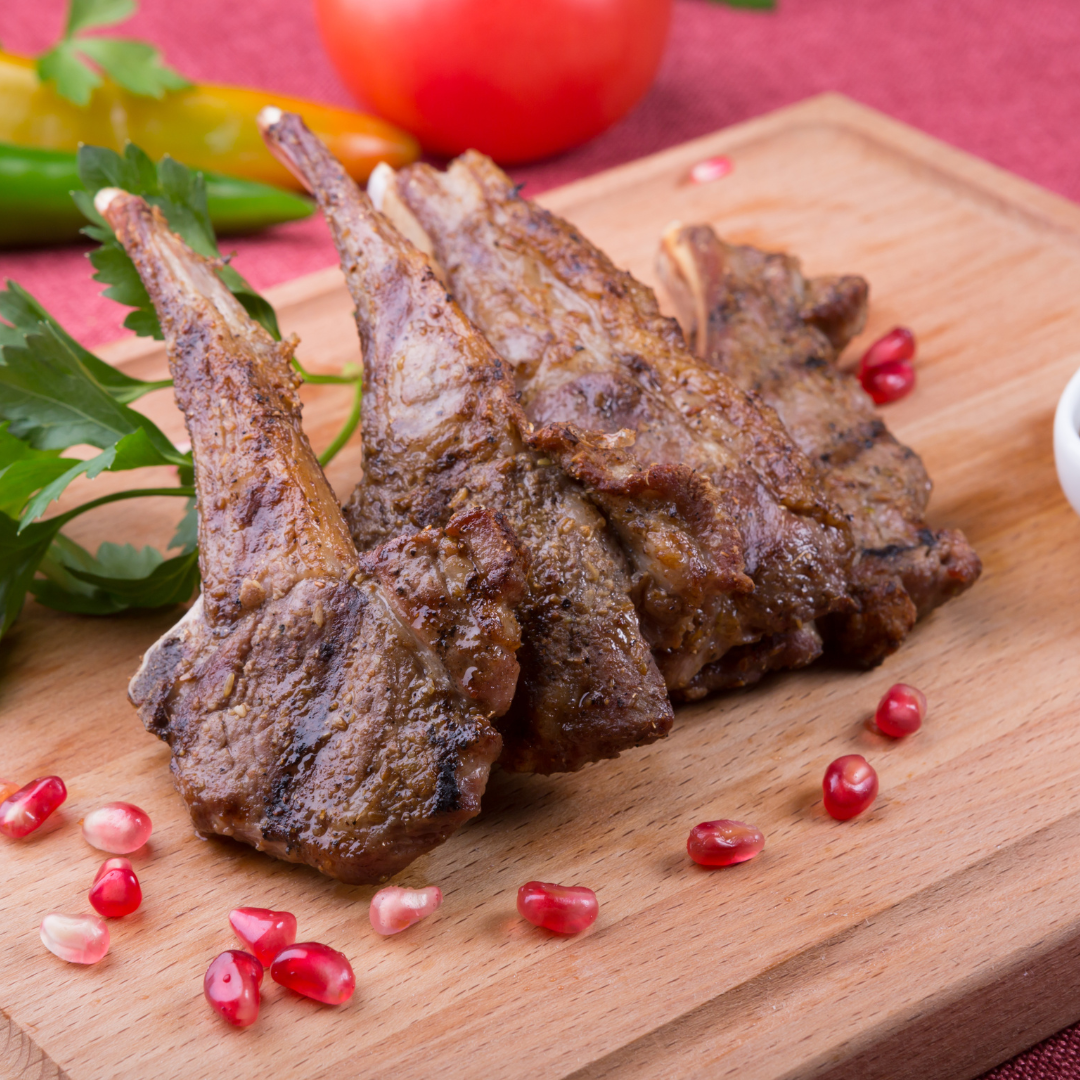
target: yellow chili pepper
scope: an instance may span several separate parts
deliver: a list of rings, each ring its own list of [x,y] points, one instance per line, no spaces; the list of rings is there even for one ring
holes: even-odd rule
[[[202,84],[166,93],[161,100],[133,95],[108,79],[94,91],[87,107],[80,107],[57,94],[51,85],[40,82],[32,59],[0,51],[0,141],[53,150],[75,150],[80,143],[105,146],[120,151],[128,141],[134,142],[156,160],[167,153],[187,165],[299,190],[298,181],[266,150],[254,119],[263,106],[270,105],[301,114],[309,126],[327,145],[354,178],[363,182],[380,160],[397,168],[416,159],[420,150],[414,137],[375,117],[287,96],[225,85]]]

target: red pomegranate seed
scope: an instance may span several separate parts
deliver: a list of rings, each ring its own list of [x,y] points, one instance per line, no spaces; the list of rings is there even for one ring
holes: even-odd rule
[[[705,183],[722,178],[732,172],[733,164],[730,158],[723,156],[717,156],[697,163],[691,169],[689,175],[690,181],[698,184]]]
[[[915,357],[915,337],[909,329],[902,327],[897,327],[873,343],[861,358],[859,368],[860,374],[874,367],[897,361],[910,361]]]
[[[15,782],[10,782],[0,778],[0,804],[12,794],[18,790],[21,785]]]
[[[263,966],[255,956],[240,950],[227,950],[216,957],[209,966],[204,977],[204,995],[213,1008],[231,1024],[238,1027],[251,1026],[257,1019],[261,1002],[260,987],[264,972]]]
[[[691,830],[687,843],[687,850],[693,860],[703,866],[724,866],[737,864],[752,859],[762,851],[766,839],[759,829],[742,822],[724,819],[699,824]]]
[[[151,818],[137,806],[124,802],[112,802],[99,807],[87,814],[83,821],[82,828],[84,839],[92,846],[100,850],[121,855],[136,851],[146,843],[152,832]]]
[[[142,901],[141,886],[129,860],[125,858],[113,858],[105,861],[98,871],[89,894],[90,904],[100,915],[111,918],[124,917],[138,909]]]
[[[530,881],[520,887],[517,896],[517,908],[522,917],[534,925],[562,934],[576,934],[586,929],[594,923],[598,914],[598,901],[593,890],[580,886],[566,886],[536,881]]]
[[[110,937],[107,926],[102,919],[89,915],[68,915],[55,913],[45,916],[40,925],[40,938],[46,948],[65,961],[78,964],[95,964],[105,956],[109,949]]]
[[[838,758],[828,766],[823,780],[824,802],[827,812],[836,820],[848,820],[868,809],[878,794],[879,783],[877,773],[862,755],[853,754]]]
[[[890,688],[880,701],[875,716],[876,725],[884,734],[897,738],[905,736],[918,731],[926,714],[927,706],[926,696],[919,690],[907,684],[899,683]]]
[[[330,1005],[339,1005],[349,1000],[355,990],[355,976],[350,963],[343,954],[320,943],[307,942],[289,945],[281,951],[271,965],[270,973],[274,981],[302,995]]]
[[[0,806],[0,832],[11,838],[22,838],[35,830],[67,799],[67,790],[62,780],[55,776],[47,776],[30,782],[6,798]]]
[[[422,889],[413,889],[401,887],[389,887],[378,891],[372,899],[369,911],[371,925],[379,935],[388,936],[404,930],[434,912],[442,904],[442,892],[437,886],[430,886]]]
[[[242,907],[233,910],[229,916],[229,922],[237,937],[246,944],[264,966],[269,967],[281,950],[295,942],[297,931],[297,920],[290,912],[251,907]]]
[[[912,390],[915,384],[915,370],[909,361],[893,361],[870,368],[860,374],[860,381],[864,389],[871,397],[876,404],[885,404],[902,398]]]

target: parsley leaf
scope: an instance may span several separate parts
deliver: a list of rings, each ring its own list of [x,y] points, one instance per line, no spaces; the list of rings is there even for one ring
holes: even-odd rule
[[[53,317],[27,292],[14,282],[8,281],[5,289],[0,290],[0,318],[7,320],[10,326],[0,322],[0,348],[8,344],[23,344],[27,334],[38,330],[40,324],[47,324],[58,338],[78,357],[82,364],[104,389],[119,402],[129,404],[151,391],[171,386],[172,380],[146,381],[131,377],[92,354],[67,334]]]
[[[25,530],[76,477],[84,474],[92,479],[105,470],[116,471],[169,464],[189,471],[190,455],[180,453],[150,419],[124,403],[162,384],[130,379],[77,344],[48,315],[33,298],[14,285],[0,293],[0,312],[11,324],[0,323],[0,419],[6,421],[0,429],[0,510],[13,517],[21,516],[20,531]],[[57,456],[57,451],[81,444],[93,445],[103,452],[85,461]]]
[[[0,345],[0,418],[9,421],[11,434],[40,450],[61,449],[85,443],[103,450],[113,446],[124,436],[141,429],[166,464],[186,465],[190,458],[180,453],[149,418],[120,402],[96,379],[79,354],[47,323],[39,323],[37,331],[25,333],[20,343]]]
[[[170,226],[193,250],[210,259],[221,258],[207,209],[204,177],[167,156],[156,166],[142,150],[129,142],[123,155],[102,147],[82,146],[78,154],[78,169],[86,191],[72,193],[77,205],[91,223],[83,232],[103,245],[91,255],[95,279],[109,286],[104,295],[134,309],[123,324],[141,336],[163,337],[153,306],[133,264],[105,221],[93,207],[93,197],[102,187],[117,187],[140,196],[161,210]],[[278,341],[281,337],[273,308],[229,265],[221,265],[217,274],[248,313]]]
[[[62,524],[62,517],[36,523],[20,532],[16,521],[5,514],[0,514],[0,636],[6,633],[21,611],[26,594],[40,564]]]
[[[57,537],[40,566],[44,578],[33,581],[29,589],[40,602],[56,609],[85,614],[110,614],[130,608],[154,608],[185,602],[191,598],[199,583],[197,553],[191,550],[169,560],[153,547],[136,548],[129,544],[101,543],[96,557],[62,534]]]
[[[161,98],[167,90],[183,89],[191,85],[183,76],[163,63],[159,50],[144,42],[105,36],[83,37],[83,31],[122,22],[137,10],[136,0],[71,0],[64,35],[60,42],[37,59],[37,73],[42,82],[52,82],[58,94],[80,106],[88,105],[92,92],[104,82],[98,67],[123,88],[136,95]]]
[[[112,25],[123,22],[137,11],[137,0],[71,0],[64,37],[69,38],[85,30],[97,27]]]

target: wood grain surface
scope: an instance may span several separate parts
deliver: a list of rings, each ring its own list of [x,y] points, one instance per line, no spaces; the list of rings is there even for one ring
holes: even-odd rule
[[[726,238],[799,253],[810,272],[861,272],[872,282],[871,325],[849,354],[899,322],[919,336],[918,388],[885,414],[894,430],[922,454],[937,485],[929,520],[964,528],[986,562],[981,583],[928,619],[882,668],[864,674],[820,666],[681,710],[669,740],[565,777],[492,776],[481,817],[400,876],[401,884],[441,884],[447,899],[438,914],[394,939],[377,938],[366,921],[371,888],[348,887],[229,842],[196,838],[168,775],[166,746],[144,732],[124,694],[141,652],[177,618],[175,612],[94,620],[28,607],[0,653],[1,775],[21,780],[55,771],[68,781],[70,800],[37,835],[0,847],[0,1075],[83,1080],[230,1077],[514,1077],[964,1080],[1080,1017],[1080,524],[1057,487],[1050,445],[1054,402],[1080,361],[1080,209],[837,96],[825,96],[548,194],[543,199],[650,284],[658,237],[669,220],[711,221]],[[303,939],[324,940],[352,958],[358,993],[339,1010],[302,1000],[267,981],[261,1019],[242,1033],[226,1028],[201,998],[202,973],[215,953],[233,945],[226,914],[239,903],[292,909]],[[36,925],[48,910],[80,911],[100,856],[83,843],[76,823],[93,805],[122,797],[146,807],[156,824],[149,848],[133,857],[147,898],[137,914],[112,924],[113,950],[94,968],[67,966],[42,949]],[[301,360],[326,371],[358,356],[346,295],[336,269],[274,291],[283,326],[302,335]],[[558,939],[522,922],[513,907],[517,886],[530,878],[591,885],[601,901],[598,923],[578,939]],[[685,834],[697,821],[723,816],[752,821],[767,834],[765,853],[740,867],[705,872],[686,859]],[[881,794],[871,813],[842,824],[823,814],[819,784],[827,762],[850,751],[866,754],[881,774]],[[179,508],[162,499],[113,506],[80,519],[75,537],[87,544],[118,534],[162,544]],[[867,725],[881,692],[900,679],[920,685],[931,703],[923,731],[894,743]],[[348,411],[347,389],[306,388],[308,431],[320,449]],[[718,152],[731,155],[735,171],[710,185],[684,183],[690,165]],[[161,350],[141,341],[108,352],[138,374],[162,369]],[[345,495],[356,474],[360,451],[353,445],[332,466],[330,480]],[[166,393],[146,406],[177,439],[182,427]]]

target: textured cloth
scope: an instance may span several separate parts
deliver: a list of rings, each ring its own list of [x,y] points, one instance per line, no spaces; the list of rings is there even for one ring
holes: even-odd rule
[[[699,0],[676,0],[672,34],[660,75],[646,98],[626,119],[588,145],[544,163],[514,170],[532,194],[827,90],[837,90],[1064,195],[1080,201],[1080,68],[1080,5],[1074,0],[781,0],[777,14],[731,10]],[[324,59],[307,0],[249,0],[241,5],[212,0],[184,0],[181,18],[175,0],[142,0],[142,11],[122,29],[162,45],[169,61],[191,78],[250,85],[346,105],[353,104]],[[90,346],[120,336],[125,309],[99,297],[85,261],[86,246],[0,255],[0,276],[15,279],[39,298],[77,338]],[[234,241],[237,268],[259,289],[335,263],[335,253],[320,218],[284,226],[256,238]],[[1080,1080],[1080,1024],[1048,1040],[989,1074],[986,1080]],[[38,52],[57,38],[63,18],[64,0],[5,0],[0,17],[0,39],[10,51]]]

